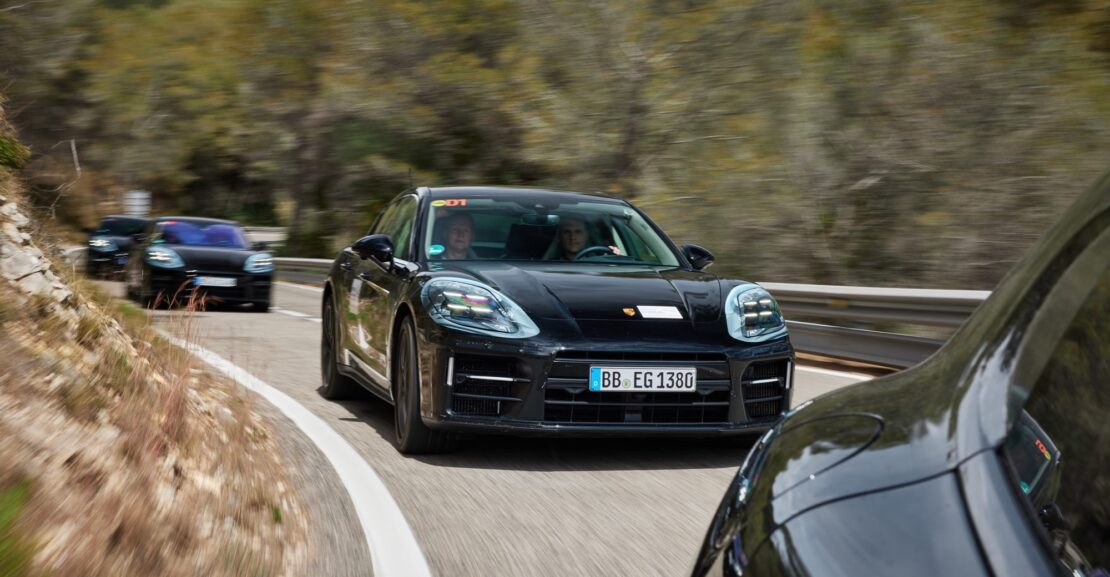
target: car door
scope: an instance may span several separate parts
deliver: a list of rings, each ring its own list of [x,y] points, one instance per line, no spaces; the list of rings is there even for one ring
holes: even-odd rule
[[[357,354],[366,366],[360,366],[372,380],[385,387],[389,386],[389,342],[392,314],[396,307],[396,300],[400,295],[401,278],[392,272],[395,267],[372,258],[356,261],[350,294],[357,295],[357,326],[356,330]],[[394,258],[399,261],[408,261],[414,222],[416,217],[417,199],[414,195],[405,195],[390,205],[371,234],[384,234],[389,236],[394,244]]]

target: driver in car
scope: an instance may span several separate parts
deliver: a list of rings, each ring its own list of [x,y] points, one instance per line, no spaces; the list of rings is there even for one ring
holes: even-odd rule
[[[583,219],[576,217],[564,217],[559,220],[558,236],[559,246],[555,259],[560,260],[574,260],[582,250],[590,246],[591,241],[587,223]],[[622,255],[621,251],[616,246],[607,246],[608,250],[614,255]]]

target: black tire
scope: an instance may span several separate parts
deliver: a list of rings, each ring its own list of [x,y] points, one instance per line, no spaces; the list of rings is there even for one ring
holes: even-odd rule
[[[445,432],[433,430],[427,427],[421,419],[419,405],[419,368],[414,326],[410,318],[406,318],[401,325],[399,333],[393,374],[395,426],[395,445],[400,452],[406,454],[429,454],[450,452],[456,448],[457,440],[455,436]]]
[[[155,309],[155,301],[152,295],[144,289],[143,285],[140,284],[135,293],[137,303],[142,307],[148,309]]]
[[[262,301],[254,302],[251,304],[251,308],[252,312],[265,313],[269,312],[270,307],[270,303],[267,299],[267,301]]]
[[[322,384],[320,392],[323,397],[330,400],[335,400],[355,398],[361,396],[362,388],[357,382],[339,372],[338,363],[339,330],[333,306],[329,298],[324,305],[321,336],[321,358]]]

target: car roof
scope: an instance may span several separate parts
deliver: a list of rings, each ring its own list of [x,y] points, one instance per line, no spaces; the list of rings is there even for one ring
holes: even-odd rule
[[[519,186],[444,186],[442,187],[424,187],[418,190],[427,193],[432,199],[481,197],[488,198],[518,198],[524,196],[542,196],[568,202],[580,201],[584,199],[606,201],[614,203],[626,204],[625,200],[600,193],[572,191],[548,188]]]
[[[195,224],[220,224],[240,226],[238,222],[230,220],[203,217],[183,216],[162,216],[151,219],[156,222],[175,221],[180,221]]]
[[[148,221],[152,219],[146,217],[142,217],[130,215],[124,215],[114,214],[112,215],[106,215],[101,217],[100,220],[102,221],[106,219],[118,219],[138,221]]]

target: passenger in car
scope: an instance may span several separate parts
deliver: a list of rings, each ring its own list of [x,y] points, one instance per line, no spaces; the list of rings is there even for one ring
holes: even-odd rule
[[[474,237],[474,220],[468,213],[455,213],[448,217],[445,229],[445,250],[440,258],[446,260],[456,260],[475,259],[478,257],[471,248]]]

